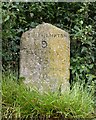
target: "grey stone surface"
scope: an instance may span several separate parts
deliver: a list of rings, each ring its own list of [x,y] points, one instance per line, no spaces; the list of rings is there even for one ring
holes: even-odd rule
[[[28,85],[29,86],[33,86],[37,88],[41,91],[52,91],[61,90],[62,92],[69,88],[69,80],[70,74],[69,70],[70,66],[70,43],[69,34],[63,30],[52,25],[47,23],[44,23],[37,26],[37,27],[28,31],[24,33],[23,34],[21,40],[20,59],[20,77],[25,77],[25,79],[24,83]]]

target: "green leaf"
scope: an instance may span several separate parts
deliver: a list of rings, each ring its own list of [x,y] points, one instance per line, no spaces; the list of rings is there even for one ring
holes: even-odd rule
[[[5,22],[9,20],[10,18],[10,16],[8,14],[4,21]]]

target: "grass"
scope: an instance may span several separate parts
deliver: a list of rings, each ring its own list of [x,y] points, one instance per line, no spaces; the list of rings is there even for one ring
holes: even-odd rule
[[[63,92],[60,96],[57,92],[53,93],[49,92],[40,93],[37,89],[33,88],[30,89],[28,88],[22,83],[19,84],[13,76],[14,75],[6,75],[8,76],[3,75],[2,84],[2,118],[10,118],[14,119],[19,118],[34,118],[32,117],[38,118],[35,120],[39,120],[39,116],[40,117],[44,118],[44,120],[50,118],[61,118],[59,117],[68,118],[94,118],[96,114],[94,112],[94,105],[93,96],[93,92],[88,92],[87,87],[83,88],[79,83],[75,83],[70,91]]]

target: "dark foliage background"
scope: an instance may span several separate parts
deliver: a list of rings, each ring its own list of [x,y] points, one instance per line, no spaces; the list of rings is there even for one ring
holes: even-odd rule
[[[18,68],[19,60],[20,40],[22,33],[44,22],[50,23],[65,30],[70,33],[71,49],[71,68],[70,66],[71,76],[70,81],[80,81],[87,82],[89,85],[91,82],[96,80],[96,2],[77,3],[73,2],[69,3],[65,2],[66,3],[59,3],[61,2],[56,3],[52,2],[48,3],[26,3],[22,2],[18,3],[14,2],[10,3],[4,3],[3,1],[2,6],[2,48],[3,70],[6,71],[11,70],[18,74],[18,72],[19,66]]]

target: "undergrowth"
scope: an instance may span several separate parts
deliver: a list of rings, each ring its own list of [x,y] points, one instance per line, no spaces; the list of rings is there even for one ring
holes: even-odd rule
[[[38,117],[47,118],[45,119],[52,118],[60,118],[61,116],[65,118],[91,118],[95,117],[94,109],[93,92],[94,91],[88,91],[86,86],[84,89],[82,84],[76,83],[73,85],[71,90],[65,92],[60,95],[56,92],[53,93],[49,92],[40,93],[37,89],[33,88],[30,89],[28,88],[22,83],[17,82],[13,75],[9,75],[11,74],[7,75],[3,75],[2,84],[2,118],[13,118],[11,119],[20,118],[32,118],[37,117],[37,120],[38,120]]]

